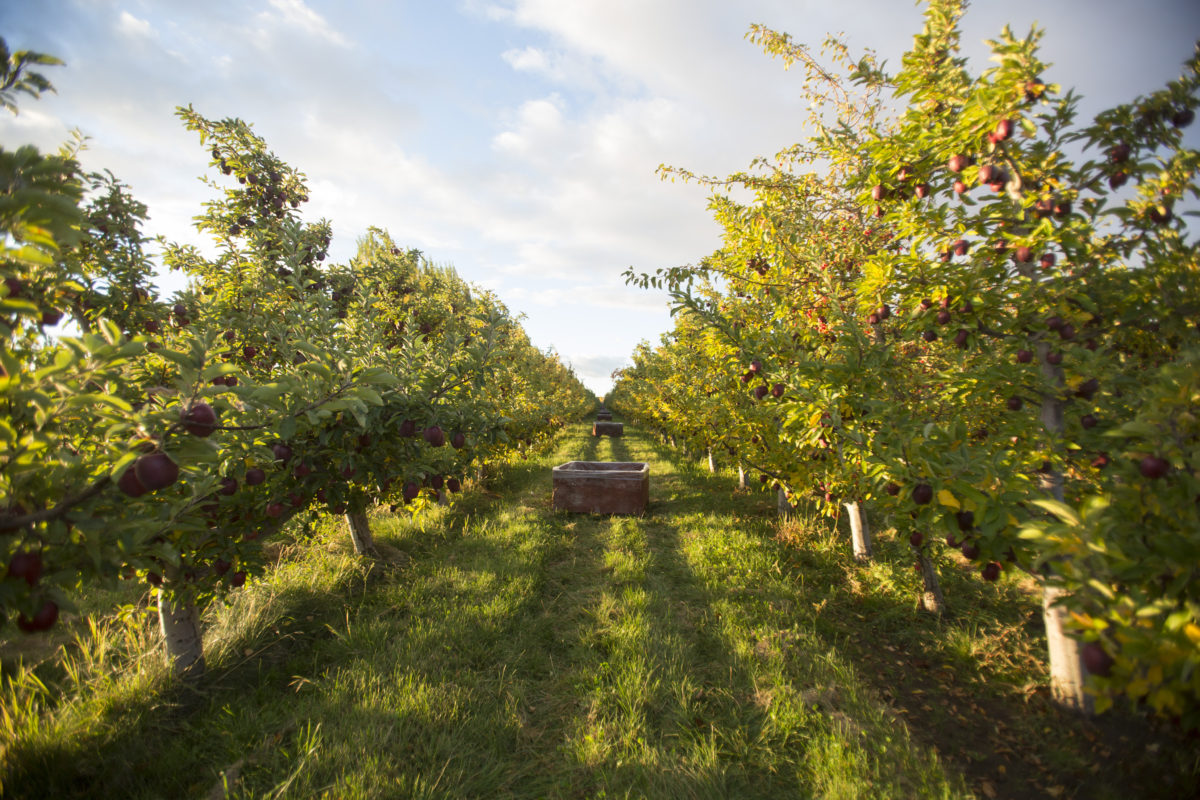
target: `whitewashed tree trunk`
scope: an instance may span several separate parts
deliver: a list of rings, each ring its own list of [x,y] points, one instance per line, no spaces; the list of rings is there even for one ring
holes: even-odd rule
[[[781,487],[777,491],[777,510],[780,518],[786,518],[796,511],[794,507],[788,500],[786,491]]]
[[[739,462],[738,467],[738,489],[747,489],[746,473],[743,465]]]
[[[444,490],[439,489],[437,492],[437,498],[439,506],[449,506],[450,504],[447,494]]]
[[[678,448],[676,437],[672,434],[669,438],[670,446],[674,449]]]
[[[1045,622],[1051,673],[1051,687],[1054,697],[1062,704],[1079,711],[1090,714],[1094,711],[1092,698],[1085,692],[1085,670],[1078,641],[1066,635],[1067,623],[1070,615],[1067,609],[1053,605],[1064,594],[1059,587],[1046,583],[1043,593],[1043,617]]]
[[[349,528],[355,552],[359,555],[376,556],[378,552],[374,544],[373,537],[370,527],[368,518],[365,512],[353,512],[345,514],[345,518]]]
[[[1085,669],[1082,660],[1082,649],[1079,641],[1068,636],[1066,625],[1069,615],[1066,611],[1053,605],[1063,594],[1060,588],[1054,585],[1052,576],[1043,587],[1043,616],[1047,639],[1052,694],[1058,702],[1068,707],[1090,714],[1094,711],[1092,700],[1084,690]],[[1063,432],[1063,404],[1058,395],[1064,383],[1062,368],[1046,362],[1049,348],[1045,343],[1038,343],[1038,354],[1043,378],[1052,390],[1041,397],[1041,420],[1047,431],[1056,437]],[[1063,476],[1059,470],[1051,469],[1044,472],[1041,479],[1041,488],[1053,499],[1063,502]]]
[[[707,463],[710,474],[716,474],[716,468],[714,456],[713,451],[710,446],[707,450]]]
[[[866,517],[857,501],[844,503],[851,529],[852,547],[854,558],[859,561],[870,560],[873,554],[872,550],[871,537]]]
[[[913,548],[917,557],[923,580],[923,588],[919,603],[921,610],[940,616],[944,611],[944,598],[940,585],[938,574],[935,566],[923,548]]]
[[[163,636],[168,664],[173,675],[178,678],[193,679],[201,677],[205,670],[202,634],[198,611],[193,602],[169,599],[166,592],[160,590],[158,596],[158,608],[160,627]]]

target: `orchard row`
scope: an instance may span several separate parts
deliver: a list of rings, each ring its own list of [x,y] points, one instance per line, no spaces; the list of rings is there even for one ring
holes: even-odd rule
[[[141,227],[147,212],[111,174],[84,174],[72,151],[49,156],[29,147],[0,151],[2,250],[0,416],[0,619],[31,633],[52,627],[79,585],[134,579],[156,586],[168,654],[179,673],[203,669],[198,610],[265,568],[264,542],[289,519],[310,509],[346,515],[357,551],[373,551],[366,511],[377,502],[417,512],[430,503],[445,502],[470,476],[513,457],[593,406],[595,399],[556,357],[537,350],[502,303],[372,228],[347,264],[326,264],[330,225],[303,221],[297,209],[309,198],[303,175],[275,157],[244,122],[206,119],[188,107],[178,115],[211,154],[217,200],[207,203],[195,224],[214,241],[213,256],[187,245],[164,245],[161,262],[186,278],[186,289],[170,299],[155,298],[150,282],[154,268]],[[5,85],[35,95],[49,84],[33,68],[53,58],[17,52],[8,58]]]
[[[936,564],[953,551],[974,562],[982,580],[995,581],[1008,569],[1023,570],[1044,585],[1052,688],[1065,703],[1102,710],[1119,698],[1195,727],[1200,721],[1200,258],[1181,209],[1197,197],[1200,154],[1183,143],[1198,104],[1200,56],[1192,55],[1178,81],[1080,123],[1074,97],[1049,81],[1038,54],[1039,31],[1021,40],[1005,29],[991,45],[998,66],[973,76],[958,53],[960,1],[932,0],[923,29],[895,75],[835,44],[829,68],[785,35],[757,27],[751,35],[769,53],[804,69],[814,137],[725,180],[702,179],[678,169],[669,175],[708,182],[724,246],[697,264],[628,279],[670,291],[677,324],[658,347],[642,346],[607,401],[621,412],[697,450],[725,454],[797,503],[801,497],[851,517],[856,556],[871,556],[866,517],[895,526],[909,543],[924,579],[923,606],[941,610]]]

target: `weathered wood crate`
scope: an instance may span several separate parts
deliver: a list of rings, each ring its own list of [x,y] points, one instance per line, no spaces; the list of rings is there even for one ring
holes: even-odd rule
[[[572,461],[553,468],[553,489],[552,504],[554,508],[574,512],[603,514],[640,515],[645,512],[649,496],[649,468],[646,462],[600,462]]]
[[[605,410],[600,410],[597,414],[597,420],[602,421],[612,421],[612,412]]]
[[[593,427],[592,436],[601,436],[606,435],[614,437],[619,437],[623,435],[623,423],[607,421],[595,421]]]

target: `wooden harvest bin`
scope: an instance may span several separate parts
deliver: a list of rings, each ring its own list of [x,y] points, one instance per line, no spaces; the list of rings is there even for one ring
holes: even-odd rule
[[[605,514],[640,515],[645,512],[649,495],[649,468],[647,462],[600,462],[572,461],[553,468],[553,508],[574,512]]]
[[[597,413],[597,420],[602,421],[612,421],[612,413],[606,410],[602,410]]]
[[[601,436],[606,435],[614,437],[618,437],[623,435],[623,423],[600,421],[595,421],[593,427],[592,436]]]

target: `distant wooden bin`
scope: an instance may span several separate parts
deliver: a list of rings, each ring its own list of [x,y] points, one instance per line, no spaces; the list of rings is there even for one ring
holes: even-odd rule
[[[612,421],[612,413],[606,410],[602,410],[597,413],[597,420],[604,421]]]
[[[574,512],[602,514],[640,515],[645,512],[649,494],[649,468],[647,462],[600,462],[572,461],[553,468],[553,492],[552,503],[554,508]]]
[[[607,435],[613,437],[619,437],[623,435],[623,423],[600,421],[594,422],[592,436],[599,436]]]

